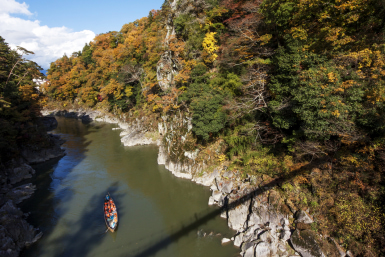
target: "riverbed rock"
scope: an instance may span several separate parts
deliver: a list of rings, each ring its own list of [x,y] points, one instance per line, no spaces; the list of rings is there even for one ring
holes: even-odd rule
[[[31,164],[40,163],[48,160],[51,159],[64,156],[65,154],[64,150],[60,147],[63,142],[58,135],[54,135],[50,134],[47,136],[49,136],[50,146],[45,148],[38,148],[31,146],[23,146],[21,149],[21,155],[27,162]]]
[[[33,194],[36,189],[36,186],[31,183],[27,183],[29,184],[22,185],[15,188],[13,188],[6,194],[6,198],[13,201],[16,204],[20,203],[26,199],[27,199]]]
[[[228,210],[228,223],[229,227],[239,232],[243,231],[248,217],[249,212],[249,208],[251,200],[250,198],[232,209]]]
[[[25,246],[27,242],[35,242],[42,236],[38,232],[22,218],[23,213],[18,209],[16,207],[13,202],[10,200],[0,208],[0,256],[18,256],[21,249]],[[40,235],[38,238],[35,236]]]
[[[227,238],[222,238],[221,243],[222,244],[226,244],[230,242],[231,242],[231,240]]]
[[[46,130],[46,131],[50,131],[56,129],[58,125],[58,123],[55,117],[51,116],[42,116],[44,117],[40,117],[39,119],[43,125]]]
[[[214,171],[212,172],[206,172],[201,176],[194,177],[193,180],[195,182],[202,185],[207,186],[213,185],[215,178],[219,176],[219,172],[218,169],[214,169]]]
[[[14,184],[19,182],[25,179],[31,178],[34,173],[35,175],[35,170],[29,165],[25,163],[23,163],[19,166],[14,168],[12,167],[8,168],[8,177],[10,184]]]
[[[147,138],[145,135],[145,131],[137,130],[133,129],[126,135],[121,139],[121,143],[122,142],[124,146],[128,146],[145,145],[154,144],[157,143],[150,138]]]

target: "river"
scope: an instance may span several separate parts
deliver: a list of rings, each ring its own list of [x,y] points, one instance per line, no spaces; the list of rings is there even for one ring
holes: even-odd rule
[[[43,231],[44,235],[39,241],[23,251],[21,256],[136,256],[178,256],[206,256],[215,257],[238,256],[240,251],[231,244],[221,245],[221,238],[230,237],[235,233],[227,227],[226,221],[218,216],[207,219],[218,207],[209,207],[207,204],[210,193],[209,189],[187,180],[174,177],[164,166],[157,164],[158,147],[154,146],[145,146],[125,147],[120,143],[119,130],[112,130],[116,125],[103,123],[83,124],[78,120],[57,117],[59,125],[52,133],[60,135],[66,141],[63,145],[67,154],[59,160],[51,160],[43,164],[34,166],[37,174],[29,181],[38,186],[35,194],[21,205],[23,212],[30,212],[28,222]],[[107,232],[103,218],[103,198],[108,191],[117,203],[119,215],[119,225],[115,233]]]

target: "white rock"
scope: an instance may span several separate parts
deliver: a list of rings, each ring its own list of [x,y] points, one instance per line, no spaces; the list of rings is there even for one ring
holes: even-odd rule
[[[194,150],[196,151],[188,151],[184,152],[184,156],[185,156],[192,160],[195,160],[199,153],[199,149]]]
[[[271,235],[270,231],[265,231],[261,233],[258,235],[258,238],[263,241],[266,241],[270,239],[271,241]]]
[[[213,191],[212,196],[215,201],[218,202],[220,201],[222,197],[222,193],[219,191]]]
[[[283,230],[282,232],[281,230],[280,238],[285,241],[289,240],[291,236],[291,234],[290,230]]]
[[[254,247],[252,246],[248,248],[245,252],[243,256],[246,257],[254,257]]]
[[[301,210],[296,213],[296,222],[301,222],[307,224],[313,223],[314,222],[313,220],[308,213],[302,210]]]
[[[225,244],[231,241],[231,240],[227,238],[224,238],[221,240],[221,244]]]
[[[240,247],[243,241],[243,233],[239,233],[236,237],[235,235],[234,244],[234,246]]]
[[[271,256],[271,252],[269,244],[265,242],[262,242],[258,244],[255,249],[255,256],[262,257],[269,257]]]
[[[252,200],[248,200],[243,203],[239,205],[232,209],[228,210],[228,223],[229,227],[239,232],[241,232],[244,228],[245,223],[246,223],[249,212],[249,208],[250,202]]]
[[[286,226],[290,225],[289,224],[289,220],[286,218],[282,218],[280,222],[283,227]]]

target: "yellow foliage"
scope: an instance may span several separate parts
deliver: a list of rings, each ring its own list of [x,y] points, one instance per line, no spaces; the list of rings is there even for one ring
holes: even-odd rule
[[[290,33],[292,34],[293,38],[298,38],[302,40],[306,40],[308,35],[307,34],[306,30],[301,27],[292,27]]]
[[[214,62],[218,56],[216,53],[216,51],[220,48],[216,45],[217,41],[215,38],[215,36],[216,32],[209,32],[207,33],[206,33],[205,37],[202,43],[205,53],[204,54],[204,58],[205,62]]]
[[[222,155],[218,155],[217,158],[220,163],[224,162],[226,159],[227,158],[225,154],[220,154]]]
[[[332,72],[331,72],[327,74],[329,82],[332,82],[330,83],[336,82],[337,79],[335,74]]]
[[[258,41],[262,42],[259,44],[263,45],[267,44],[271,39],[272,38],[272,34],[266,34],[258,38]]]

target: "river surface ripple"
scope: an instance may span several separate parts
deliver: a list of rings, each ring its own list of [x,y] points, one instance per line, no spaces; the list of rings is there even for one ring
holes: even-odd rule
[[[44,235],[38,242],[22,252],[22,256],[134,256],[178,256],[206,256],[215,257],[238,256],[239,249],[230,244],[222,246],[220,242],[223,237],[230,237],[235,233],[227,227],[226,221],[217,216],[210,215],[218,207],[209,207],[207,204],[210,193],[209,189],[189,181],[175,177],[161,165],[157,164],[158,147],[154,146],[125,147],[120,143],[119,130],[111,130],[117,125],[102,123],[86,125],[77,120],[57,117],[59,125],[53,132],[67,141],[63,146],[68,154],[59,160],[54,160],[34,166],[37,175],[29,181],[38,186],[35,194],[21,205],[21,210],[31,213],[27,221],[42,230]],[[117,203],[119,215],[119,225],[115,233],[107,232],[103,217],[103,198],[108,191]]]

